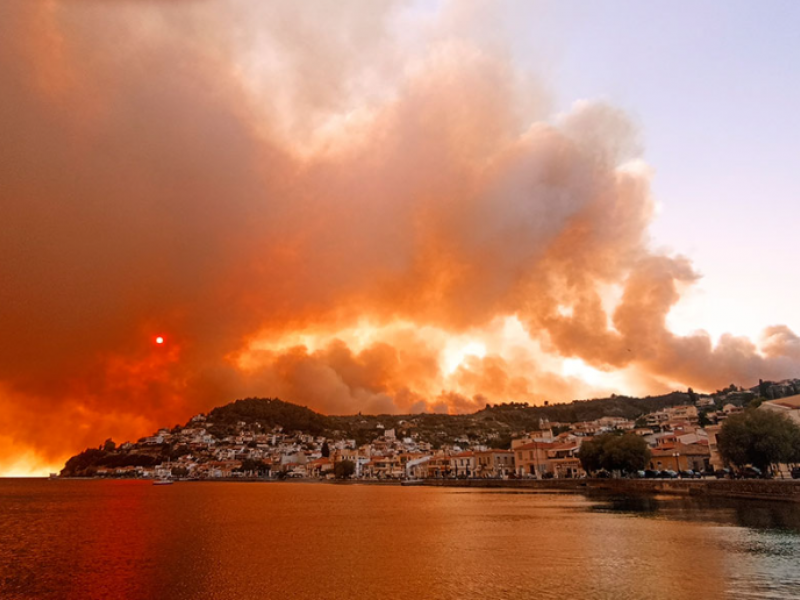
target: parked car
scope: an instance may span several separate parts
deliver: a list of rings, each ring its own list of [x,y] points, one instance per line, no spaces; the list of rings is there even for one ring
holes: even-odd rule
[[[764,475],[760,469],[756,467],[751,466],[747,466],[738,471],[737,476],[744,479],[752,479],[763,478]]]
[[[731,470],[728,468],[722,468],[724,469],[719,469],[715,471],[714,472],[714,476],[718,479],[731,478]]]
[[[791,477],[794,479],[800,479],[800,467],[793,467],[791,471]]]
[[[678,473],[672,470],[667,469],[660,472],[659,477],[665,479],[674,479],[678,477]]]
[[[649,470],[645,470],[645,478],[657,478],[659,474],[657,470],[647,469]]]

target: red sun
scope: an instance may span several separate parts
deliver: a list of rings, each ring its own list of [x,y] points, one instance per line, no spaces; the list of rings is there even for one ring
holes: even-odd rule
[[[165,341],[164,337],[161,336],[157,336],[155,339],[155,343],[158,345],[163,345]]]

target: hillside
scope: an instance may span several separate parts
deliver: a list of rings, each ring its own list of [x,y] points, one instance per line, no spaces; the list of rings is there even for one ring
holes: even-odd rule
[[[307,408],[276,399],[247,398],[213,409],[207,416],[209,432],[218,437],[234,434],[237,423],[257,424],[265,431],[280,425],[285,432],[298,431],[316,436],[354,439],[359,443],[365,443],[380,435],[384,429],[395,429],[398,436],[416,434],[420,440],[436,444],[452,442],[459,438],[472,440],[503,439],[539,428],[542,421],[569,423],[592,420],[605,416],[617,416],[632,420],[644,414],[672,406],[689,403],[690,399],[688,393],[674,392],[663,396],[640,398],[617,396],[608,398],[579,401],[558,405],[533,407],[517,403],[490,405],[475,413],[454,415],[427,413],[403,415],[390,414],[372,415],[326,416]]]
[[[154,436],[118,446],[110,439],[96,448],[89,448],[68,460],[62,474],[68,476],[83,475],[103,469],[151,467],[204,449],[211,456],[210,448],[226,449],[248,437],[250,446],[257,447],[278,432],[280,437],[291,438],[307,447],[319,445],[321,437],[330,440],[353,440],[358,447],[383,437],[386,430],[394,429],[397,439],[413,439],[414,443],[429,444],[431,448],[480,445],[508,449],[513,438],[543,427],[595,420],[605,416],[634,420],[640,416],[672,406],[694,403],[699,398],[690,390],[645,398],[618,396],[546,406],[530,406],[518,403],[488,404],[476,413],[454,415],[429,413],[402,415],[368,415],[330,416],[275,398],[245,398],[213,409],[206,415],[195,416],[182,426],[161,430]],[[717,409],[728,403],[740,405],[750,402],[757,395],[769,398],[791,394],[800,388],[800,380],[786,380],[778,383],[762,381],[752,392],[732,385],[710,396]]]

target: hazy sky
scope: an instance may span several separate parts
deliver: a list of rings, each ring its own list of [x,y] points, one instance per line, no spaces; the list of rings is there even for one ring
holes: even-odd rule
[[[605,98],[626,110],[641,127],[647,162],[654,168],[653,191],[661,211],[651,229],[655,242],[691,256],[703,278],[675,310],[672,326],[682,332],[703,327],[716,336],[726,331],[756,336],[765,325],[783,323],[800,330],[800,286],[797,282],[795,224],[800,223],[800,38],[800,3],[791,0],[663,2],[561,0],[543,3],[542,20],[530,36],[518,25],[516,52],[521,61],[528,55],[541,67],[540,55],[548,58],[548,80],[558,105],[566,107],[577,98]]]
[[[0,3],[0,182],[0,473],[42,472],[86,445],[133,439],[241,396],[276,396],[328,413],[437,411],[470,412],[490,401],[555,402],[615,393],[652,394],[690,386],[702,391],[800,374],[799,295],[792,265],[798,184],[798,2],[414,2],[343,0],[339,2],[9,1]]]

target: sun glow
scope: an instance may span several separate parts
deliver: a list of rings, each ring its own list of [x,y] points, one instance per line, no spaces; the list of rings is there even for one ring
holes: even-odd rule
[[[564,359],[562,366],[562,374],[569,377],[575,377],[591,385],[599,385],[604,383],[605,373],[586,364],[583,360],[575,358]]]
[[[454,340],[448,343],[442,353],[443,364],[442,366],[444,374],[449,375],[456,371],[464,362],[468,357],[473,356],[480,358],[484,358],[487,352],[485,344],[476,340],[472,340],[464,343],[459,340]]]
[[[43,464],[43,461],[31,452],[27,452],[17,457],[11,463],[0,464],[0,477],[17,478],[40,477],[45,477],[50,473],[59,471],[64,464]]]
[[[165,341],[164,337],[160,336],[157,336],[155,339],[155,343],[159,345],[163,345]]]
[[[356,355],[376,344],[386,344],[397,350],[398,364],[413,365],[415,356],[426,355],[436,361],[438,368],[436,373],[429,372],[416,381],[415,391],[431,397],[444,388],[470,396],[478,391],[470,387],[469,382],[485,373],[484,369],[496,364],[518,382],[528,377],[566,376],[570,381],[568,390],[543,386],[509,388],[508,394],[516,393],[511,389],[534,391],[552,401],[567,401],[575,394],[611,393],[627,387],[629,373],[615,374],[596,369],[578,359],[566,359],[543,351],[538,340],[531,338],[518,318],[512,315],[498,318],[484,328],[455,333],[433,326],[418,326],[408,321],[398,321],[386,324],[363,320],[349,327],[333,330],[305,329],[253,340],[244,348],[227,356],[231,362],[244,372],[255,371],[296,349],[307,355],[319,354],[324,365],[326,349],[336,344],[343,344]],[[497,360],[486,365],[476,361],[488,358]]]

